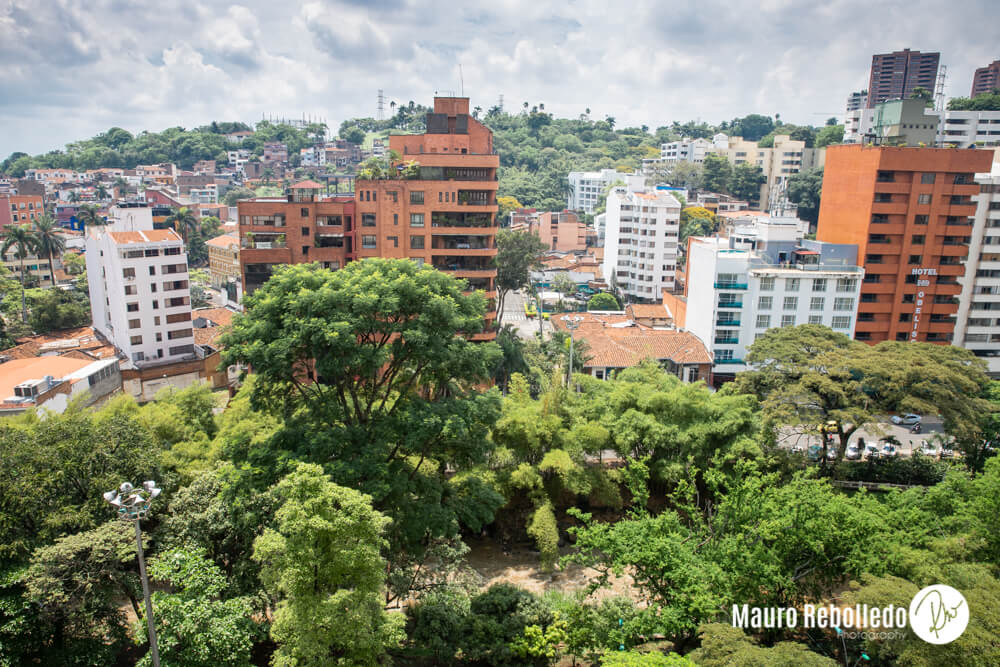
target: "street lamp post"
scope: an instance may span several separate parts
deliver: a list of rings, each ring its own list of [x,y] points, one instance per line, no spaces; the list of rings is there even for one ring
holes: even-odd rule
[[[151,479],[143,483],[141,488],[136,488],[127,482],[122,483],[117,491],[113,490],[103,494],[104,499],[117,509],[120,518],[135,523],[138,561],[144,596],[152,661],[153,667],[160,667],[158,648],[148,579],[145,568],[140,521],[147,516],[152,500],[162,492]]]
[[[564,316],[560,319],[565,322],[570,334],[571,342],[569,356],[569,374],[567,380],[567,386],[570,386],[572,382],[573,362],[574,340],[574,332],[579,326],[584,317],[581,316]]]

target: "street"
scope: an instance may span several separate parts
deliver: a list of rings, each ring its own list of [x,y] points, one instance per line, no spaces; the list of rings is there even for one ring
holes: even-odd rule
[[[851,436],[848,444],[857,444],[862,437],[866,444],[877,444],[881,450],[880,439],[892,436],[901,444],[898,448],[899,456],[911,456],[914,449],[919,449],[923,440],[931,441],[932,437],[937,434],[944,434],[943,425],[939,417],[923,416],[921,433],[910,433],[910,426],[899,426],[892,424],[887,417],[875,427],[860,429]],[[818,436],[804,433],[790,428],[784,428],[779,435],[779,447],[787,448],[794,447],[802,447],[804,451],[808,451],[809,446],[822,444]]]
[[[525,315],[524,305],[528,297],[521,293],[512,291],[507,294],[504,304],[502,324],[509,324],[513,326],[521,338],[530,339],[537,336],[539,329],[539,317],[529,318]],[[543,320],[541,327],[546,334],[551,334],[551,325]]]

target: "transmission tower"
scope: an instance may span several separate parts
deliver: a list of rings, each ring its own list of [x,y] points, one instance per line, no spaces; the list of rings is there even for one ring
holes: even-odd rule
[[[384,94],[383,89],[378,89],[377,106],[377,111],[376,120],[384,120]]]
[[[504,103],[503,94],[501,93],[498,98],[498,106],[500,111],[502,112],[503,110]]]
[[[936,111],[944,111],[945,100],[944,93],[944,89],[946,78],[947,66],[942,64],[939,68],[936,82],[934,98],[935,105],[934,107]]]

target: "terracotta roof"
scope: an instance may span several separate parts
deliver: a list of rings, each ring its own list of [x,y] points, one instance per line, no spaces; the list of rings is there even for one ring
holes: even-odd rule
[[[172,229],[164,229],[162,230],[148,230],[125,232],[107,232],[115,244],[126,244],[171,241],[182,241],[182,237]]]
[[[0,402],[14,395],[14,388],[21,383],[31,380],[39,380],[49,376],[60,379],[93,363],[93,359],[83,359],[64,356],[47,356],[25,359],[17,359],[0,364]]]
[[[584,367],[624,368],[637,365],[645,359],[662,360],[668,359],[676,363],[687,364],[712,364],[712,358],[704,344],[693,334],[676,330],[657,329],[634,323],[629,324],[630,318],[625,315],[596,315],[592,313],[581,313],[584,319],[575,333],[576,339],[586,341],[590,358]],[[565,330],[565,324],[557,316],[551,319],[557,328]],[[625,326],[611,326],[616,324]]]
[[[233,311],[225,308],[205,308],[192,311],[192,321],[198,318],[203,318],[211,322],[215,325],[193,329],[195,343],[201,345],[214,345],[217,338],[230,326],[232,319]]]
[[[640,318],[661,318],[669,316],[666,309],[662,303],[658,304],[632,304],[627,307],[633,317]]]
[[[321,189],[325,187],[323,185],[311,180],[306,180],[291,186],[291,189]]]
[[[33,358],[45,353],[53,354],[72,349],[79,350],[88,350],[100,348],[106,344],[95,334],[91,327],[81,327],[73,329],[54,331],[46,334],[21,338],[16,346],[3,350],[0,354],[16,359]]]
[[[238,232],[232,232],[215,237],[206,241],[206,245],[222,248],[229,248],[230,246],[239,244],[239,236]]]

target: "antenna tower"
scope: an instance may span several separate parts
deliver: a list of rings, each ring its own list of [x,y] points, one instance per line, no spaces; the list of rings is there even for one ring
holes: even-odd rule
[[[947,65],[940,65],[938,72],[935,89],[934,100],[934,107],[936,111],[944,111],[945,102],[944,89],[947,73]]]
[[[504,97],[502,93],[500,93],[498,99],[498,105],[499,109],[502,113],[503,110],[504,104]]]
[[[377,104],[377,111],[376,120],[384,120],[384,94],[383,89],[378,89]]]

